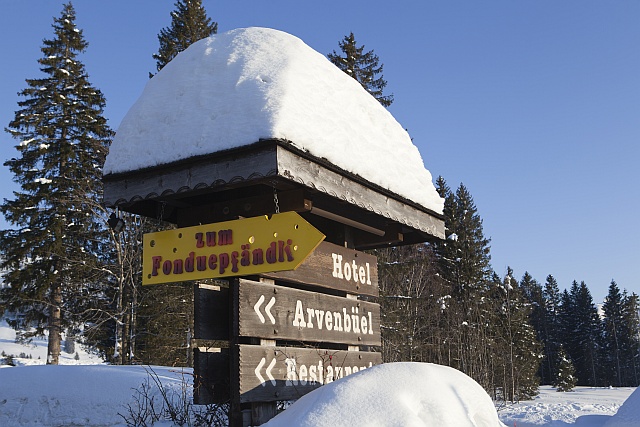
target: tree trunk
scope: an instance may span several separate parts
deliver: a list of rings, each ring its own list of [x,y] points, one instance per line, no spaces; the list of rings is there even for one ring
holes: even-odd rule
[[[49,323],[48,327],[49,331],[48,343],[47,364],[58,365],[61,348],[61,329],[62,321],[61,317],[62,291],[61,284],[57,281],[51,284],[50,308]]]
[[[123,316],[124,304],[124,284],[123,251],[121,239],[119,234],[117,234],[112,230],[111,232],[117,255],[117,261],[118,275],[117,279],[118,283],[118,289],[115,322],[115,339],[113,360],[116,365],[123,365],[123,353],[125,350],[125,336],[123,330],[124,314]]]
[[[130,315],[129,322],[129,344],[128,353],[129,359],[128,364],[132,364],[135,357],[136,348],[136,344],[137,318],[137,312],[138,304],[137,299],[138,295],[137,290],[134,283],[131,283],[131,288],[130,290],[132,294],[131,297]]]

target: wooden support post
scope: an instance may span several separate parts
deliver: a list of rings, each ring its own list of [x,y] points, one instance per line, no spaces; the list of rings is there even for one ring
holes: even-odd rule
[[[276,402],[256,402],[251,404],[251,414],[252,426],[258,426],[264,424],[277,415],[277,407]]]
[[[239,387],[240,383],[239,360],[239,338],[238,334],[239,328],[239,312],[238,308],[239,292],[239,284],[237,278],[229,281],[230,292],[231,298],[229,299],[230,309],[230,329],[229,333],[230,353],[230,387],[229,427],[243,427],[249,424],[245,424],[240,401],[240,391]]]
[[[253,402],[251,405],[251,425],[256,426],[264,424],[277,415],[277,402]],[[262,346],[276,347],[276,340],[260,339],[258,344]],[[260,282],[271,285],[275,285],[275,280],[263,278],[260,278]]]

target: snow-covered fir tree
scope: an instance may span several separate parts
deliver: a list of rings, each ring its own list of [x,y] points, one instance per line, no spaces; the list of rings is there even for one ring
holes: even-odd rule
[[[383,70],[383,65],[373,50],[364,52],[365,45],[358,46],[352,31],[348,36],[345,36],[343,40],[339,42],[340,53],[335,51],[327,55],[328,59],[340,69],[360,83],[364,89],[377,99],[383,106],[388,107],[393,103],[393,95],[384,95],[383,93],[387,83],[382,74]]]
[[[563,337],[562,341],[568,354],[572,361],[576,370],[577,385],[598,386],[603,385],[603,379],[602,364],[600,359],[602,344],[602,323],[590,292],[586,284],[582,282],[573,281],[569,291],[564,291],[562,295],[561,316]]]
[[[216,34],[218,26],[217,22],[212,22],[208,16],[201,0],[179,0],[174,4],[175,10],[171,12],[171,22],[170,26],[162,29],[158,35],[159,51],[152,56],[156,61],[156,72],[158,72],[178,54],[197,41],[210,36]],[[153,76],[152,72],[149,76]]]
[[[79,57],[87,47],[82,31],[75,24],[76,16],[73,6],[68,2],[53,23],[54,38],[43,40],[42,58],[38,60],[43,77],[26,80],[27,88],[20,92],[19,108],[6,129],[17,142],[15,157],[5,162],[19,187],[0,207],[7,220],[15,228],[3,231],[0,245],[2,249],[5,287],[1,289],[0,299],[8,311],[21,314],[24,324],[13,323],[17,327],[36,325],[36,334],[48,330],[49,342],[48,363],[58,364],[62,331],[68,327],[84,320],[102,293],[104,282],[100,272],[100,258],[104,250],[103,225],[99,220],[95,209],[101,197],[101,172],[112,134],[103,115],[105,99],[101,92],[90,84],[86,70]]]
[[[615,281],[612,281],[606,298],[602,307],[604,315],[604,362],[610,369],[605,373],[606,377],[606,382],[616,387],[620,387],[623,383],[622,374],[623,364],[622,347],[625,340],[624,331],[623,299],[620,290]]]
[[[640,379],[639,365],[638,364],[640,356],[638,316],[638,296],[634,294],[629,295],[626,290],[621,292],[616,282],[612,281],[606,298],[602,307],[603,313],[603,353],[602,358],[605,369],[605,385],[622,386],[637,386]]]
[[[624,340],[622,345],[623,369],[622,375],[626,386],[640,386],[640,297],[635,293],[628,294],[625,290],[623,293],[623,311],[624,325],[623,332]]]
[[[450,364],[473,378],[489,391],[493,386],[491,378],[492,348],[487,344],[492,338],[491,324],[495,311],[494,301],[490,298],[492,273],[490,265],[490,254],[489,239],[484,237],[481,219],[471,195],[465,186],[461,184],[454,195],[441,176],[436,183],[438,193],[444,198],[445,240],[434,245],[442,278],[449,288],[451,297],[451,306],[446,315],[452,336],[447,341],[450,354]]]
[[[545,319],[543,289],[541,284],[531,276],[531,274],[526,270],[519,284],[524,297],[531,306],[530,322],[536,331],[539,340],[544,339],[544,327]]]
[[[529,399],[538,394],[539,379],[537,373],[540,363],[541,347],[536,336],[536,332],[530,322],[532,306],[524,295],[523,289],[517,280],[513,278],[513,271],[508,267],[507,274],[503,280],[494,274],[493,281],[495,289],[491,296],[496,305],[496,310],[491,329],[494,360],[492,364],[494,368],[493,374],[500,393],[497,397],[508,401],[517,401]]]
[[[551,384],[557,370],[556,363],[559,346],[561,345],[561,324],[559,314],[561,300],[559,288],[556,280],[552,275],[548,275],[546,279],[543,292],[544,304],[544,331],[542,340],[544,348],[544,357],[543,364],[545,368],[541,369],[542,374],[541,378],[544,384]]]
[[[556,362],[557,370],[552,385],[556,388],[558,392],[569,392],[573,390],[576,385],[577,381],[575,374],[575,369],[572,362],[564,349],[564,348],[561,344],[558,349]]]

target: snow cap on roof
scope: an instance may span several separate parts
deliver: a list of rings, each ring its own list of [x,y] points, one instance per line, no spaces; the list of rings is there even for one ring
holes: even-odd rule
[[[176,57],[148,82],[141,96],[123,119],[112,144],[104,168],[105,174],[133,171],[255,143],[262,139],[283,139],[317,157],[325,159],[343,169],[434,211],[442,212],[443,202],[435,190],[430,172],[425,168],[418,150],[413,144],[408,134],[386,109],[354,80],[296,37],[277,30],[262,28],[244,28],[210,37],[195,43]]]

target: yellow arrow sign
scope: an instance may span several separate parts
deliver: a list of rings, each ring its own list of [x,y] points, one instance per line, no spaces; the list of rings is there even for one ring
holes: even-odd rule
[[[143,245],[143,285],[256,274],[262,273],[295,269],[326,237],[295,212],[286,212],[267,216],[263,216],[144,234]]]

